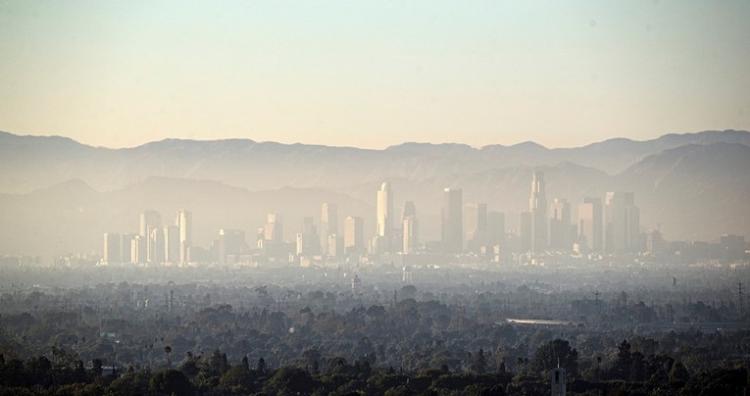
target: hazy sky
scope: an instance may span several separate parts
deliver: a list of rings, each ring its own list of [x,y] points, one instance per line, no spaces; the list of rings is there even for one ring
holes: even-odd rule
[[[750,1],[527,1],[218,1],[0,1],[0,130],[33,134],[61,134],[90,144],[120,147],[168,137],[199,138],[245,137],[259,140],[381,147],[405,141],[462,142],[477,146],[531,140],[550,146],[572,146],[616,136],[644,139],[665,133],[729,128],[750,129]]]

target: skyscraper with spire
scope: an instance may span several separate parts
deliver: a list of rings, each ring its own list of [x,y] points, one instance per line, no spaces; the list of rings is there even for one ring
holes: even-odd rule
[[[529,201],[529,211],[531,214],[531,244],[530,248],[532,252],[537,253],[542,252],[547,248],[548,242],[548,234],[547,205],[544,176],[543,172],[534,170],[532,179],[530,196]]]

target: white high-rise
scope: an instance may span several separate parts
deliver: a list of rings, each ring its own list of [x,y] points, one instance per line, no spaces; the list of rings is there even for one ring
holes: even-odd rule
[[[192,214],[185,210],[178,211],[177,225],[179,229],[179,262],[184,265],[190,261],[189,252],[192,242]]]
[[[547,247],[548,243],[547,214],[547,204],[544,177],[543,171],[534,171],[531,186],[531,191],[529,201],[529,211],[531,214],[531,251],[536,253],[544,251]]]
[[[389,182],[383,182],[380,188],[377,192],[377,235],[387,240],[392,236],[393,199],[393,195]]]

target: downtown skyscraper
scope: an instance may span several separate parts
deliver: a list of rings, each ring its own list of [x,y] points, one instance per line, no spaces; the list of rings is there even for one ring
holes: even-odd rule
[[[190,250],[192,243],[192,213],[186,210],[179,210],[177,217],[177,225],[179,233],[179,260],[180,264],[187,264],[190,260]]]
[[[639,209],[635,204],[634,193],[630,192],[607,192],[605,200],[605,210],[604,214],[605,228],[604,248],[607,253],[625,253],[634,252],[640,249],[640,213]]]
[[[544,175],[542,171],[534,171],[532,179],[530,196],[529,201],[529,211],[531,218],[531,229],[530,248],[531,252],[538,253],[542,252],[548,247],[548,230],[547,205]]]
[[[403,253],[413,253],[416,249],[418,242],[418,224],[416,214],[416,207],[413,201],[407,201],[405,204],[402,219],[402,235],[403,233],[402,250]]]
[[[441,214],[442,234],[442,244],[443,248],[446,253],[457,254],[462,252],[463,248],[463,203],[462,190],[453,188],[445,188],[443,194],[443,202]]]
[[[578,241],[586,250],[599,253],[603,252],[603,210],[601,198],[593,197],[585,197],[583,203],[578,206]]]

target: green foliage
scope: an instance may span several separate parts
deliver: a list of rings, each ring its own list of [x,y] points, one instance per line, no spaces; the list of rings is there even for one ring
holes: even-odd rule
[[[180,370],[168,369],[158,372],[152,376],[148,386],[150,391],[160,395],[175,395],[180,396],[193,394],[193,386],[189,380]]]

